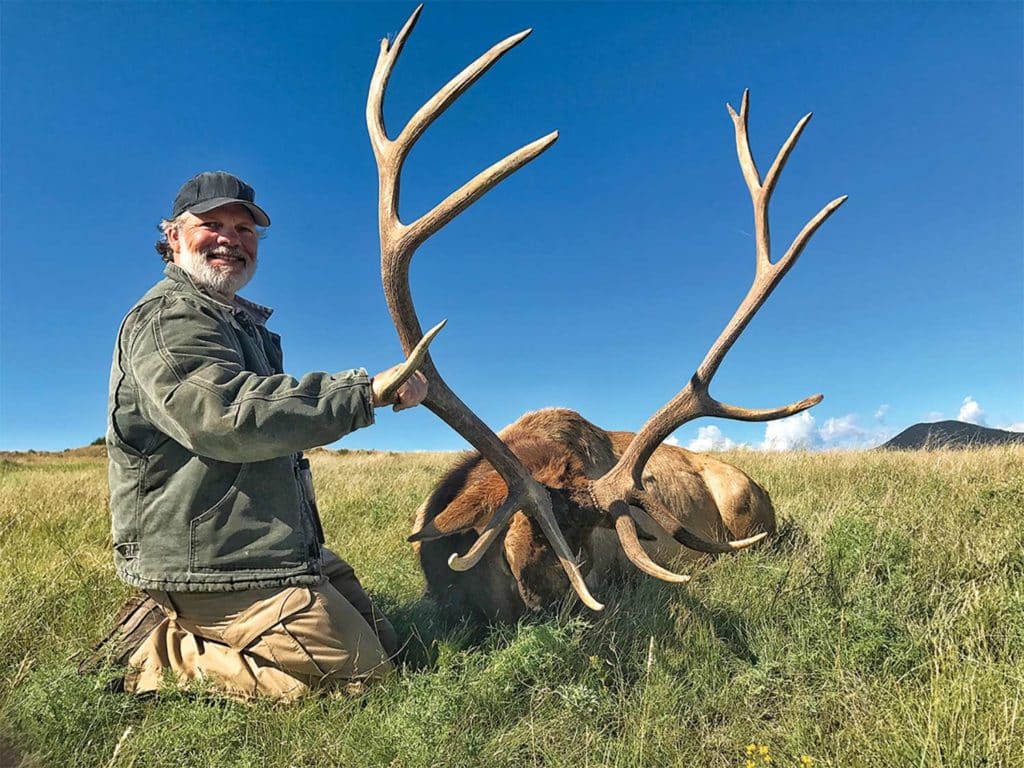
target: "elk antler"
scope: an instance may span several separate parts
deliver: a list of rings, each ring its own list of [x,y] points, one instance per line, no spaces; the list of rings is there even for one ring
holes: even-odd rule
[[[653,452],[679,426],[700,416],[713,416],[746,421],[767,421],[795,414],[813,406],[823,399],[820,394],[774,409],[749,409],[719,402],[710,396],[708,388],[723,359],[755,314],[796,261],[814,233],[848,197],[842,196],[827,204],[803,227],[779,262],[771,263],[768,207],[775,185],[811,114],[801,119],[783,145],[762,183],[751,152],[747,133],[749,93],[745,90],[739,114],[727,104],[735,128],[737,151],[742,172],[752,198],[756,244],[756,270],[753,284],[731,320],[718,338],[689,382],[677,395],[651,417],[627,447],[614,467],[593,483],[592,492],[599,505],[606,510],[623,501],[646,510],[655,521],[686,546],[702,551],[726,551],[745,547],[763,538],[766,534],[724,544],[705,542],[681,528],[670,513],[643,487],[642,472]],[[616,525],[627,554],[634,550],[635,528],[619,525],[620,517]]]
[[[379,182],[379,220],[382,277],[386,300],[404,350],[408,357],[423,335],[412,300],[408,277],[410,262],[418,246],[493,187],[546,150],[558,137],[555,131],[523,147],[490,166],[411,224],[403,224],[399,217],[399,183],[402,165],[413,145],[434,120],[502,56],[530,34],[528,29],[495,45],[446,84],[415,113],[394,141],[388,137],[383,118],[383,100],[390,74],[423,8],[418,6],[392,43],[383,39],[369,89],[366,112],[367,124],[378,168]],[[513,514],[520,510],[535,519],[552,545],[576,593],[587,606],[598,611],[604,607],[590,594],[574,557],[555,520],[548,491],[536,481],[498,437],[450,390],[433,364],[430,354],[425,352],[420,369],[430,384],[424,404],[472,444],[503,478],[509,490],[506,499],[465,556],[452,555],[448,563],[455,570],[465,570],[476,564],[505,527]]]
[[[783,145],[763,182],[752,157],[747,132],[749,92],[745,90],[739,115],[727,104],[735,126],[737,150],[742,171],[752,198],[756,238],[756,270],[753,284],[731,320],[720,335],[687,385],[671,400],[652,416],[629,444],[614,467],[590,485],[594,500],[613,520],[625,554],[643,571],[664,581],[685,582],[689,577],[668,571],[652,561],[640,544],[629,506],[644,509],[652,519],[683,545],[698,551],[714,553],[743,549],[765,538],[766,533],[735,541],[715,542],[702,539],[683,527],[667,508],[643,488],[642,471],[657,447],[682,424],[702,416],[713,416],[748,421],[767,421],[799,413],[822,401],[820,394],[775,409],[749,409],[720,402],[709,396],[708,387],[728,351],[800,255],[814,233],[847,198],[843,196],[830,202],[807,223],[778,262],[771,263],[768,209],[771,196],[783,168],[811,116],[807,115],[799,122]],[[475,563],[514,510],[503,508],[494,515],[486,528],[495,535],[479,537],[467,559]]]

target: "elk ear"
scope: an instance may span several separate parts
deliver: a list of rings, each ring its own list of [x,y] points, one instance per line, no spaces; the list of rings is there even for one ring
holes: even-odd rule
[[[446,510],[427,523],[418,531],[410,535],[406,540],[413,543],[417,542],[433,540],[460,533],[473,529],[474,525],[474,518],[453,519],[455,515],[445,515],[450,510]]]
[[[427,541],[441,538],[454,532],[446,532],[439,530],[435,525],[433,520],[426,524],[418,531],[410,535],[407,539],[408,542],[416,542]]]
[[[431,540],[464,532],[482,526],[490,517],[504,499],[506,492],[504,484],[498,477],[496,482],[488,483],[484,482],[460,495],[432,519],[426,522],[421,529],[408,537],[407,541],[414,542]],[[496,492],[501,498],[491,498]]]

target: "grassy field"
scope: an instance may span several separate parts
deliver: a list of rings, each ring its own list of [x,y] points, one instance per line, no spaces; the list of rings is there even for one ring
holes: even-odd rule
[[[408,663],[397,677],[357,698],[320,694],[288,708],[261,702],[244,706],[215,696],[172,691],[149,701],[105,692],[103,675],[79,677],[72,656],[95,641],[128,591],[112,575],[104,461],[96,454],[0,457],[0,741],[0,761],[28,766],[218,766],[701,766],[743,768],[802,766],[1022,766],[1024,758],[1024,447],[954,453],[732,454],[727,457],[762,483],[773,496],[783,527],[771,547],[706,564],[686,588],[642,578],[596,595],[610,605],[602,615],[565,610],[559,615],[480,636],[443,625],[431,604],[421,598],[422,580],[405,537],[413,510],[454,456],[431,454],[313,454],[328,542],[350,562],[411,643]]]

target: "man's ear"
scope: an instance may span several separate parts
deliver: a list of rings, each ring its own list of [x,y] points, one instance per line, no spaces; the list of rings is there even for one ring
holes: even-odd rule
[[[181,235],[180,226],[178,226],[169,228],[166,234],[168,244],[176,258],[180,254],[180,239]]]

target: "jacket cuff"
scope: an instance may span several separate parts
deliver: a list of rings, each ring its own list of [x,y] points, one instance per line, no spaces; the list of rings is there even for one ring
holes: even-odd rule
[[[375,418],[370,377],[365,368],[358,368],[335,373],[332,377],[336,383],[341,384],[347,389],[351,390],[355,398],[351,412],[353,416],[353,430],[374,424]]]

